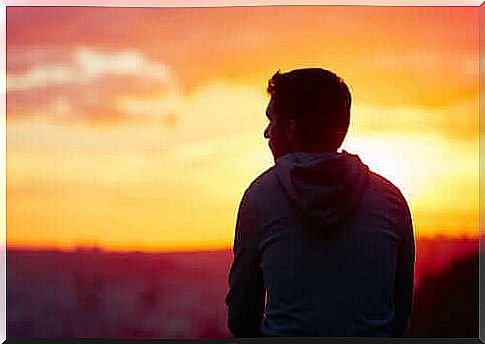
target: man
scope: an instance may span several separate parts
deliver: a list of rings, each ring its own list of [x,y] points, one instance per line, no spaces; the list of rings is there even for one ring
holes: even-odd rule
[[[269,82],[268,92],[271,96],[267,109],[269,124],[264,133],[275,159],[275,164],[252,183],[243,196],[237,218],[234,243],[234,259],[229,276],[230,289],[226,297],[229,330],[237,337],[284,336],[368,336],[399,337],[404,335],[412,306],[414,267],[414,237],[410,212],[405,199],[397,188],[384,178],[373,172],[356,156],[345,151],[337,152],[347,134],[350,118],[351,95],[348,88],[341,78],[327,70],[314,68],[296,70],[282,74],[277,72]]]

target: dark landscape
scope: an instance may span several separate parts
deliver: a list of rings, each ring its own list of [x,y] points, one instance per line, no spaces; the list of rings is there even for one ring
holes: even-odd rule
[[[147,253],[137,252],[123,253],[109,252],[97,249],[80,249],[69,251],[7,249],[7,338],[78,337],[114,338],[222,338],[231,336],[226,326],[227,310],[224,301],[228,288],[228,273],[233,256],[231,250],[173,253]],[[412,337],[478,337],[478,240],[439,238],[416,240],[415,302],[408,335]]]

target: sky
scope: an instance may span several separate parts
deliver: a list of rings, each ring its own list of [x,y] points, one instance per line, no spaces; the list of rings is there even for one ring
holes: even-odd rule
[[[7,7],[7,246],[74,248],[78,246],[94,246],[118,250],[177,250],[231,247],[234,236],[234,225],[240,198],[251,181],[274,163],[262,132],[266,126],[267,82],[274,72],[316,66],[332,70],[347,81],[353,96],[351,126],[343,148],[359,156],[369,167],[399,186],[410,205],[416,236],[478,236],[478,7],[261,6],[257,7],[168,8],[41,7]]]

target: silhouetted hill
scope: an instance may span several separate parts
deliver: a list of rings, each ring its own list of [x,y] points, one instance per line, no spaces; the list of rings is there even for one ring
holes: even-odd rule
[[[433,275],[437,276],[450,269],[450,268],[454,262],[467,256],[471,253],[476,253],[478,250],[479,241],[477,239],[459,238],[451,238],[438,236],[434,238],[422,238],[416,239],[416,252],[415,275],[415,286],[419,289],[423,277]]]
[[[411,319],[409,336],[418,337],[478,337],[478,300],[479,296],[478,279],[479,255],[475,252],[453,264],[449,270],[437,276],[429,276],[424,278],[422,286],[418,291],[415,297],[415,305]]]

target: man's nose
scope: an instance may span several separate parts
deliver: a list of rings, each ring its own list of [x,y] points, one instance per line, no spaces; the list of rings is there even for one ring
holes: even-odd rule
[[[269,125],[264,131],[264,138],[269,139]]]

